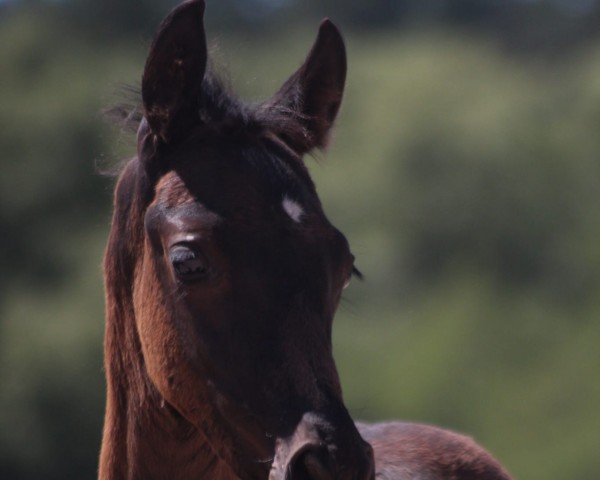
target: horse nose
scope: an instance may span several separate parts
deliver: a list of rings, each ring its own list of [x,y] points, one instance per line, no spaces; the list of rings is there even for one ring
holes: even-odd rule
[[[320,416],[312,414],[305,415],[290,438],[278,441],[277,449],[269,480],[374,480],[374,467],[373,452],[371,446],[362,439],[350,417],[346,413],[347,421],[335,425]]]
[[[285,480],[370,480],[374,479],[374,470],[372,449],[369,445],[365,443],[364,450],[364,454],[363,458],[354,456],[349,462],[347,458],[345,462],[340,458],[334,459],[334,455],[322,446],[317,446],[313,445],[306,447],[296,454],[290,462]]]
[[[308,445],[295,454],[289,464],[288,471],[288,478],[296,480],[302,479],[305,480],[332,480],[334,476],[333,466],[329,455],[326,448],[314,445]]]

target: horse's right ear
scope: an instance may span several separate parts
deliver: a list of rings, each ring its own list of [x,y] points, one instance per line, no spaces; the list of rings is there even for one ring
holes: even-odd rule
[[[161,24],[149,52],[142,79],[142,95],[145,118],[149,128],[158,142],[168,143],[183,136],[199,122],[199,110],[202,82],[206,70],[207,52],[203,20],[205,5],[203,0],[188,0],[175,8]]]
[[[329,19],[325,19],[321,23],[316,40],[304,63],[284,84],[271,100],[262,107],[269,111],[275,111],[278,116],[287,117],[287,121],[281,122],[279,134],[294,149],[301,155],[315,148],[323,148],[327,146],[330,132],[340,107],[344,90],[347,66],[344,41],[339,31]]]

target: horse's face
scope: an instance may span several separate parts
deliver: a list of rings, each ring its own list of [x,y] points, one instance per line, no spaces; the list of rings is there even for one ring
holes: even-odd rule
[[[343,288],[348,282],[353,270],[353,259],[346,240],[325,218],[314,190],[306,175],[294,173],[292,166],[297,161],[268,140],[262,145],[249,146],[205,145],[202,136],[186,143],[173,159],[174,167],[157,181],[155,198],[145,215],[146,238],[143,267],[137,298],[143,344],[157,365],[150,370],[166,399],[178,406],[181,391],[190,389],[190,377],[195,374],[209,382],[208,398],[231,425],[254,441],[261,438],[268,447],[270,438],[292,433],[304,412],[323,411],[341,404],[341,394],[331,350],[331,322]],[[175,364],[170,364],[172,352],[161,351],[162,347],[181,350]],[[184,371],[189,377],[179,379]],[[146,311],[150,308],[160,316]]]
[[[323,23],[316,43],[304,64],[271,101],[253,110],[237,105],[204,76],[206,54],[202,24],[202,2],[184,3],[164,22],[150,52],[142,84],[145,114],[138,133],[138,155],[140,166],[153,189],[153,199],[145,210],[143,251],[134,282],[134,304],[137,327],[148,374],[163,398],[191,422],[201,427],[208,414],[222,419],[241,465],[256,464],[256,472],[240,471],[241,476],[266,474],[260,461],[273,456],[271,479],[365,479],[373,476],[371,448],[362,441],[342,402],[339,380],[332,355],[331,324],[340,296],[352,274],[354,260],[345,237],[326,219],[313,185],[300,157],[314,146],[323,146],[340,104],[345,76],[345,55],[341,38],[331,23]]]
[[[327,221],[313,187],[299,160],[270,138],[250,144],[226,138],[207,141],[202,131],[175,149],[169,159],[172,168],[158,180],[154,199],[145,214],[146,235],[144,273],[151,272],[146,288],[159,288],[162,294],[141,295],[140,309],[148,309],[154,299],[163,310],[167,322],[172,322],[185,340],[191,365],[214,381],[216,391],[227,395],[222,400],[248,405],[252,411],[269,420],[270,428],[277,428],[281,414],[296,407],[305,408],[316,400],[324,404],[329,397],[340,398],[340,390],[331,351],[331,323],[339,298],[353,271],[353,259],[345,237]]]

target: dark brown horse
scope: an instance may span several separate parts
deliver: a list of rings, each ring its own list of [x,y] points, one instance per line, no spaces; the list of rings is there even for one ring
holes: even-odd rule
[[[138,125],[138,153],[122,171],[116,188],[113,221],[105,259],[107,317],[106,321],[105,358],[108,392],[99,476],[101,480],[198,479],[366,480],[371,479],[509,479],[508,475],[486,452],[465,437],[431,427],[408,424],[355,425],[344,405],[331,345],[332,321],[342,290],[356,270],[346,238],[328,222],[302,159],[303,154],[325,145],[342,99],[346,70],[345,46],[337,29],[327,19],[321,25],[317,39],[304,64],[267,103],[251,107],[240,102],[206,69],[207,57],[203,25],[204,2],[193,0],[178,6],[161,25],[148,57],[142,80],[143,118]]]

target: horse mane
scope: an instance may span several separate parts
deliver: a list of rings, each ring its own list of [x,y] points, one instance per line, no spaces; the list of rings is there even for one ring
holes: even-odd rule
[[[306,127],[306,117],[300,112],[288,106],[265,102],[259,103],[246,103],[235,94],[225,76],[209,64],[202,83],[201,109],[198,113],[199,122],[210,135],[219,136],[224,135],[233,136],[242,135],[247,137],[251,135],[259,136],[268,131],[276,131],[278,136],[290,145],[297,146],[301,149],[309,150],[312,143],[312,138]],[[144,115],[141,90],[138,86],[123,86],[121,96],[125,99],[106,109],[102,113],[109,123],[115,125],[123,131],[132,134],[136,132]],[[121,169],[114,173],[120,173]]]

